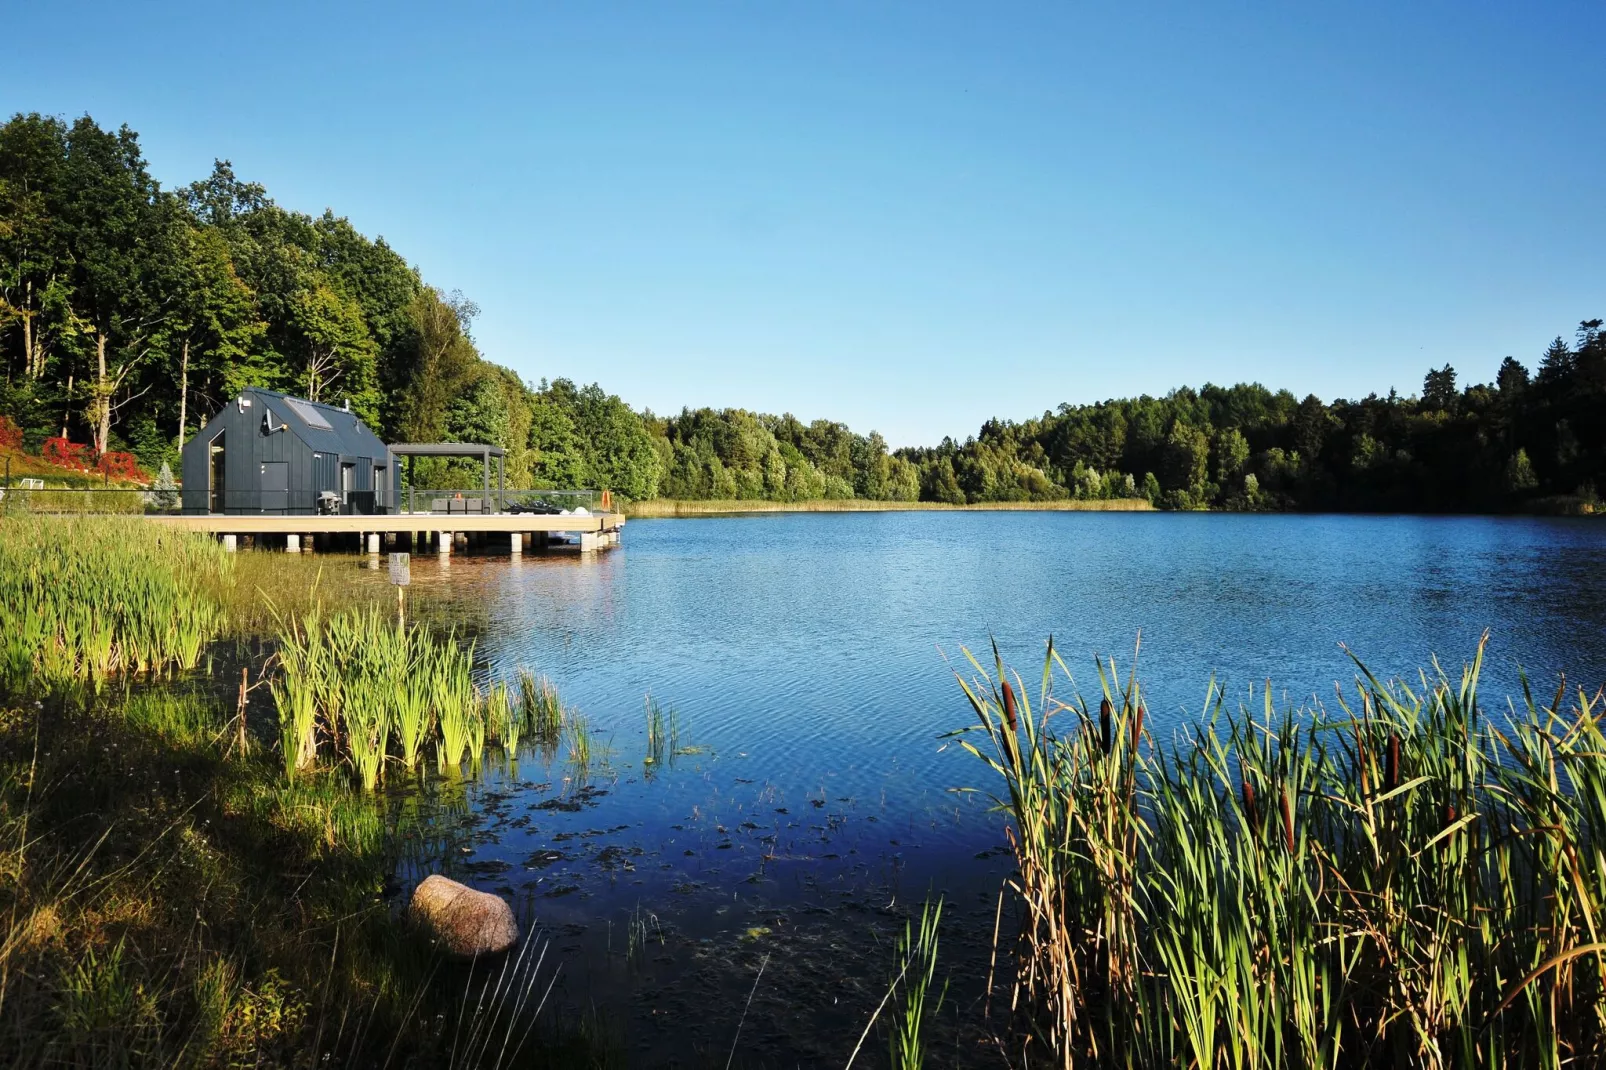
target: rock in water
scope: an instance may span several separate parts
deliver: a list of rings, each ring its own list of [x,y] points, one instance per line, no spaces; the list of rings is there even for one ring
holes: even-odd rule
[[[409,908],[410,917],[431,935],[448,954],[464,958],[500,953],[512,947],[519,939],[519,930],[510,905],[498,896],[478,891],[437,874],[427,877],[415,890]]]

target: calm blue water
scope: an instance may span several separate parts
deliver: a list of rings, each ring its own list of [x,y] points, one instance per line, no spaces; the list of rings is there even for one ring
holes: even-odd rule
[[[1553,693],[1558,672],[1593,689],[1606,681],[1606,524],[1557,519],[1004,512],[779,515],[630,522],[620,550],[590,557],[458,557],[443,570],[425,556],[414,566],[415,582],[473,592],[493,622],[478,651],[497,677],[525,666],[551,677],[611,754],[583,783],[570,762],[526,753],[516,773],[492,774],[468,801],[480,821],[471,845],[419,865],[452,870],[516,897],[527,917],[560,934],[575,1001],[633,1007],[631,1036],[642,1037],[641,1006],[740,1001],[761,954],[775,952],[765,984],[795,1012],[800,1002],[847,1008],[841,1025],[879,997],[882,979],[842,964],[901,927],[900,908],[936,889],[989,924],[1000,868],[997,820],[949,789],[989,783],[976,762],[938,738],[972,719],[950,669],[995,637],[1007,661],[1035,682],[1050,633],[1087,694],[1098,693],[1093,654],[1115,655],[1124,675],[1141,629],[1140,673],[1157,739],[1198,715],[1212,675],[1235,697],[1267,678],[1290,701],[1326,700],[1355,676],[1342,642],[1380,675],[1414,674],[1436,654],[1455,673],[1490,631],[1482,693],[1487,708],[1516,692],[1519,660],[1540,692]],[[646,696],[677,713],[685,753],[661,767],[644,767]],[[667,934],[648,964],[604,966],[634,919]],[[775,1047],[776,1058],[834,1058],[839,1052],[809,1048],[830,1018],[807,1018]]]

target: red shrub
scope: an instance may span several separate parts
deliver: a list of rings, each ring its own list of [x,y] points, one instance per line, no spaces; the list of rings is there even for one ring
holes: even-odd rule
[[[43,442],[40,455],[43,460],[58,467],[87,471],[93,468],[90,457],[89,448],[86,444],[76,444],[63,437],[51,437]]]
[[[9,416],[0,416],[0,448],[15,450],[21,450],[23,439],[23,432]]]
[[[95,469],[113,480],[136,482],[149,482],[148,478],[140,468],[137,459],[132,453],[113,451],[109,451],[101,455]]]

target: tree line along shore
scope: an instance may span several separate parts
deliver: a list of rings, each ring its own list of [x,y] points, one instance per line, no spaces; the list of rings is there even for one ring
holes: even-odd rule
[[[1490,380],[1465,382],[1452,366],[1426,370],[1420,389],[1329,401],[1254,384],[1178,388],[1166,395],[1061,405],[1026,419],[990,419],[971,436],[894,450],[877,432],[859,433],[840,422],[729,409],[687,408],[674,416],[636,410],[601,387],[559,378],[532,382],[484,357],[471,332],[478,307],[460,293],[433,284],[382,238],[368,238],[331,210],[315,216],[281,206],[224,160],[192,184],[165,188],[151,176],[134,130],[20,112],[0,126],[0,413],[19,445],[48,457],[79,449],[94,458],[126,455],[148,474],[175,463],[181,443],[245,385],[263,386],[351,407],[389,441],[479,441],[504,447],[509,481],[527,487],[606,487],[633,501],[982,503],[1141,500],[1165,509],[1593,512],[1606,474],[1606,338],[1593,318],[1524,360],[1474,352],[1466,361],[1490,368]],[[420,485],[472,485],[476,477],[458,462],[432,459],[419,464]]]

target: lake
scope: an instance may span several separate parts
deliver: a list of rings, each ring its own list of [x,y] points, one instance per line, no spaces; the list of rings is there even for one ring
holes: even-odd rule
[[[1490,631],[1481,695],[1488,710],[1519,690],[1518,664],[1547,698],[1561,674],[1592,689],[1606,682],[1606,524],[1570,519],[1101,513],[791,514],[630,522],[620,550],[587,557],[415,557],[414,582],[470,596],[490,622],[476,649],[492,678],[526,667],[550,677],[591,728],[596,754],[589,771],[537,752],[451,792],[439,836],[421,840],[400,872],[399,888],[436,869],[513,897],[522,919],[549,934],[562,965],[556,999],[563,1014],[597,1013],[638,1062],[724,1062],[750,993],[753,1000],[740,1048],[751,1064],[842,1064],[881,994],[905,912],[931,893],[947,896],[943,967],[955,973],[951,1008],[972,1019],[982,992],[1003,860],[999,820],[957,786],[991,787],[983,767],[941,736],[973,720],[952,673],[967,646],[987,663],[990,637],[1034,693],[1050,633],[1085,695],[1099,694],[1093,655],[1114,656],[1124,676],[1141,630],[1140,670],[1154,736],[1163,743],[1199,717],[1212,678],[1235,704],[1268,679],[1281,703],[1327,702],[1356,675],[1342,643],[1380,676],[1413,675],[1436,655],[1453,676]],[[645,705],[649,696],[677,726],[677,739],[649,765]]]

